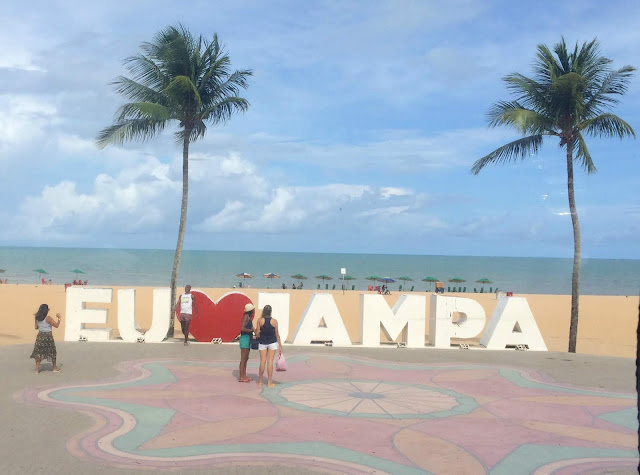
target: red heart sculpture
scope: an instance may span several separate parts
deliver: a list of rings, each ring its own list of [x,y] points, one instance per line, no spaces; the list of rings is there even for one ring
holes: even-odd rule
[[[231,292],[224,295],[215,303],[206,293],[193,290],[191,292],[195,301],[198,311],[198,319],[194,315],[189,328],[190,334],[199,342],[209,342],[214,338],[221,338],[223,342],[232,342],[240,333],[240,327],[245,305],[252,302],[246,295],[238,292]],[[179,305],[176,309],[176,317],[179,313]],[[179,331],[179,323],[176,323],[176,330]]]

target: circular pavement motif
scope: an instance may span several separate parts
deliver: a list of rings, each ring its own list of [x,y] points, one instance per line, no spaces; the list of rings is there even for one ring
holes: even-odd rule
[[[410,418],[441,417],[468,412],[477,405],[472,399],[456,393],[418,385],[370,380],[333,380],[331,381],[307,381],[282,385],[277,394],[263,394],[275,403],[286,405],[300,410],[346,416],[401,419]]]

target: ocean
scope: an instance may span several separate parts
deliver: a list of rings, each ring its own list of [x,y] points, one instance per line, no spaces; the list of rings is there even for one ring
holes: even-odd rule
[[[309,278],[303,282],[305,289],[317,289],[318,284],[341,287],[341,268],[357,279],[345,283],[348,289],[363,290],[371,283],[364,278],[374,275],[396,279],[388,288],[395,292],[401,284],[407,290],[423,291],[432,289],[434,285],[420,280],[429,276],[442,280],[446,287],[454,285],[448,280],[457,277],[467,281],[454,286],[479,290],[482,285],[474,282],[485,277],[493,282],[484,286],[486,291],[498,289],[523,294],[571,294],[572,259],[553,258],[496,257],[306,253],[204,251],[184,250],[179,275],[179,287],[189,283],[194,287],[232,287],[242,281],[235,274],[246,272],[255,276],[242,282],[255,288],[281,288],[283,283],[289,288],[298,282],[290,275],[303,274]],[[94,285],[169,286],[174,254],[171,250],[86,249],[0,247],[0,277],[11,283],[40,283],[42,276],[56,284],[63,284],[80,278]],[[622,295],[635,296],[640,293],[640,260],[583,259],[580,290],[582,295]],[[280,279],[267,279],[262,275],[272,272],[278,274]],[[333,280],[323,281],[314,277],[323,274],[330,276]],[[415,279],[406,283],[396,278],[403,276]],[[34,269],[44,269],[48,274],[38,274]],[[82,270],[83,274],[72,273],[75,269]]]

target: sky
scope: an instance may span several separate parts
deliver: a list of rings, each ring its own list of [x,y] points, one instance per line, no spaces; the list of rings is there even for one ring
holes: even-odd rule
[[[573,233],[568,209],[565,152],[550,138],[537,154],[513,164],[486,167],[477,177],[469,173],[473,162],[519,136],[508,128],[488,128],[486,113],[495,101],[513,99],[501,78],[516,71],[529,76],[538,44],[555,45],[563,36],[570,45],[598,38],[603,55],[613,60],[612,67],[640,66],[640,1],[561,0],[530,2],[457,0],[453,1],[366,0],[360,1],[231,0],[182,2],[153,0],[98,2],[89,9],[85,1],[31,1],[4,1],[0,18],[0,246],[172,249],[176,247],[182,183],[182,151],[173,138],[177,123],[152,140],[99,149],[94,142],[98,131],[111,124],[117,108],[124,103],[109,83],[127,72],[122,60],[139,53],[141,45],[166,26],[183,23],[193,34],[211,38],[216,32],[231,60],[232,69],[250,69],[254,72],[241,96],[250,102],[249,109],[223,124],[209,127],[205,138],[191,144],[189,203],[184,249],[489,256],[573,257]],[[587,139],[598,172],[590,175],[576,167],[575,191],[582,232],[582,257],[640,259],[639,141],[632,139]],[[637,73],[614,111],[640,133],[640,79]]]

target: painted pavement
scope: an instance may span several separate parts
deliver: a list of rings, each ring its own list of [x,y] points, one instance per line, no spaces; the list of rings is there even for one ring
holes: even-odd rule
[[[551,473],[562,475],[578,473],[633,472],[638,465],[636,395],[570,387],[554,383],[543,374],[496,366],[392,363],[338,356],[297,356],[288,358],[288,372],[275,373],[276,388],[237,382],[237,363],[226,361],[201,362],[176,359],[132,361],[120,364],[121,376],[114,380],[90,384],[27,389],[20,396],[24,402],[70,409],[91,415],[95,424],[67,441],[67,449],[80,459],[115,467],[161,469],[243,466],[263,467],[276,464],[304,470],[343,473],[457,473],[474,474]],[[248,372],[256,378],[254,366]]]

